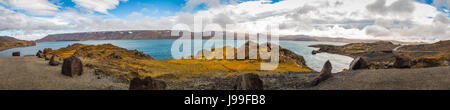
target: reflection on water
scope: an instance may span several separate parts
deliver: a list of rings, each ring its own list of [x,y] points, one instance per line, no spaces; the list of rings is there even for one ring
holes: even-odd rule
[[[9,57],[13,54],[11,52],[20,51],[22,55],[34,55],[39,50],[45,48],[59,49],[75,43],[90,44],[94,45],[101,44],[110,43],[117,46],[128,49],[133,50],[138,50],[150,55],[156,59],[160,60],[164,60],[172,58],[171,52],[171,48],[172,44],[175,40],[102,40],[98,41],[71,41],[51,42],[47,42],[39,43],[35,46],[29,47],[16,48],[7,50],[0,52],[0,57]],[[317,71],[320,71],[324,63],[329,59],[332,64],[333,68],[333,72],[338,72],[343,69],[347,69],[349,64],[353,59],[350,57],[340,55],[324,53],[319,53],[315,55],[311,55],[311,51],[318,48],[308,47],[309,45],[318,44],[344,45],[347,43],[323,42],[297,41],[280,41],[279,44],[284,48],[286,48],[304,57],[308,66]],[[237,41],[237,46],[243,45],[246,41]],[[194,50],[192,53],[195,54]],[[221,45],[217,47],[222,47]],[[206,40],[202,41],[205,42]]]

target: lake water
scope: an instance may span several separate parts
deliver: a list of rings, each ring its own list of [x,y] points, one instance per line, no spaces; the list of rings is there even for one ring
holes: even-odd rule
[[[9,57],[13,54],[11,52],[20,51],[22,55],[35,55],[37,51],[46,48],[59,49],[75,43],[90,44],[95,45],[100,44],[104,44],[108,43],[124,48],[132,50],[138,50],[150,55],[157,60],[161,60],[172,59],[171,48],[172,45],[175,40],[102,40],[98,41],[72,41],[50,42],[45,42],[39,43],[35,46],[29,47],[16,48],[3,51],[0,52],[0,57]],[[332,64],[333,68],[333,72],[338,72],[343,69],[347,69],[353,59],[350,57],[340,55],[324,53],[319,53],[315,55],[311,55],[311,51],[317,49],[317,48],[308,47],[309,45],[320,44],[340,45],[344,45],[347,43],[325,42],[297,41],[280,41],[279,44],[281,47],[286,48],[304,57],[308,66],[317,71],[321,70],[324,63],[329,59]],[[246,41],[238,41],[236,45],[238,46],[243,45]],[[193,52],[194,54],[197,52]],[[206,40],[202,41],[205,42]]]

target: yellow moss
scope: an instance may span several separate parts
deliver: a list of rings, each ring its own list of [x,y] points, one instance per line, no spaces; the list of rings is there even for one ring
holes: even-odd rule
[[[101,69],[110,73],[116,74],[116,76],[131,74],[130,72],[137,72],[139,77],[143,77],[147,76],[156,77],[168,74],[175,74],[179,78],[183,79],[190,75],[207,75],[225,77],[231,76],[238,73],[254,73],[258,74],[267,73],[292,72],[314,72],[311,69],[294,64],[286,63],[281,63],[277,69],[268,71],[260,71],[262,60],[208,60],[204,58],[202,59],[189,59],[167,60],[155,60],[151,58],[141,58],[136,55],[141,53],[132,50],[128,50],[108,44],[94,46],[90,45],[75,44],[68,47],[51,51],[50,54],[58,55],[62,58],[66,58],[74,54],[81,57],[82,61],[95,66],[87,66],[96,69]],[[110,58],[111,53],[115,52],[120,53],[119,58]],[[216,48],[213,52],[218,52]]]

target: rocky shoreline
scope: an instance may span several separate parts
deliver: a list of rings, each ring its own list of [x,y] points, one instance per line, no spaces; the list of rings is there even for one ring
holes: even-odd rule
[[[368,64],[368,69],[378,69],[401,68],[423,68],[428,67],[449,66],[448,62],[450,61],[450,41],[443,41],[431,44],[409,45],[396,45],[390,42],[379,41],[381,42],[369,43],[358,43],[348,44],[343,46],[323,45],[312,45],[309,47],[315,47],[320,49],[312,51],[313,54],[317,53],[324,52],[343,55],[349,56],[355,58],[360,57],[366,60]]]

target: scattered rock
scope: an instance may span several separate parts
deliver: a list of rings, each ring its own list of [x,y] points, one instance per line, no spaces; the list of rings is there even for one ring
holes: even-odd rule
[[[123,57],[122,58],[123,54],[119,52],[114,52],[108,55],[109,58],[118,59],[122,59]]]
[[[46,60],[50,60],[51,57],[48,56],[44,54],[44,59]]]
[[[234,87],[235,90],[263,90],[263,82],[258,75],[252,73],[250,74],[246,74],[238,76],[237,80],[236,81],[236,85]]]
[[[50,60],[49,63],[49,65],[54,66],[55,66],[59,65],[61,60],[59,56],[57,55],[53,55]]]
[[[138,77],[131,79],[129,90],[165,90],[167,85],[166,84],[165,82],[157,80],[152,79],[151,77],[147,77],[144,79],[142,79]]]
[[[39,58],[40,54],[44,54],[43,53],[40,49],[36,54],[36,56],[38,56]]]
[[[443,64],[443,66],[450,66],[450,64],[449,60],[445,60]]]
[[[39,53],[38,51],[37,56],[39,58],[44,58],[46,56],[41,52]]]
[[[317,85],[321,82],[326,80],[331,77],[332,77],[332,66],[330,62],[328,60],[324,65],[322,69],[322,70],[319,75],[315,78],[314,79],[311,83],[312,86],[316,86]]]
[[[366,69],[368,69],[368,65],[366,61],[361,57],[358,57],[356,58],[352,61],[350,66],[349,69],[350,70]]]
[[[13,51],[12,56],[20,56],[20,52],[14,52]]]
[[[395,56],[394,68],[411,68],[412,64],[411,58],[410,60],[409,58],[402,56]]]
[[[47,55],[51,50],[52,52],[52,48],[45,48],[43,52],[44,55]]]
[[[83,71],[83,66],[81,60],[75,56],[71,56],[71,57],[64,59],[64,60],[62,68],[62,73],[63,75],[72,76],[70,77],[78,76],[82,75]]]
[[[314,55],[321,52],[319,51],[321,50],[313,50],[312,53]]]

